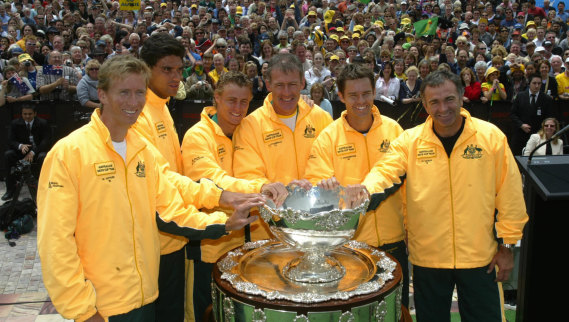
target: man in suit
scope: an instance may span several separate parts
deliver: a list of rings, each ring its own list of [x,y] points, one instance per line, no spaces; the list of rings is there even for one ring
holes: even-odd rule
[[[34,106],[25,104],[22,108],[22,118],[12,121],[10,131],[9,146],[4,155],[5,159],[7,172],[6,179],[6,192],[1,198],[3,201],[10,200],[15,192],[16,182],[17,178],[11,173],[11,168],[16,165],[19,160],[25,160],[31,163],[36,162],[41,163],[50,147],[50,129],[48,123],[44,120],[37,117],[37,113]]]
[[[512,151],[514,155],[521,155],[522,151],[531,135],[539,130],[541,122],[546,118],[552,116],[551,108],[552,100],[547,94],[540,92],[540,89],[542,80],[540,74],[535,74],[530,77],[529,89],[518,94],[514,100],[512,107],[511,116],[514,128],[511,147]]]

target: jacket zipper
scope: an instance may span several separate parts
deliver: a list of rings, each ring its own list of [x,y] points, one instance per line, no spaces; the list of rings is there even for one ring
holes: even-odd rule
[[[456,268],[456,238],[455,225],[454,210],[453,193],[452,184],[451,163],[451,159],[449,154],[448,159],[448,165],[449,181],[451,209],[452,228],[453,248],[453,267]]]
[[[129,203],[130,211],[132,222],[132,226],[133,246],[135,266],[140,279],[141,301],[141,306],[145,305],[144,304],[145,294],[144,296],[143,280],[138,263],[138,258],[136,248],[136,244],[135,235],[134,231],[135,219],[133,215],[132,203],[130,199],[130,195],[128,189],[128,166],[123,158],[119,154],[119,157],[123,160],[123,164],[125,167],[125,180],[127,192],[127,198]],[[143,149],[138,151],[132,156],[135,156]],[[115,151],[116,155],[118,153]]]
[[[368,166],[367,173],[369,173],[371,168],[368,145],[367,136],[360,133],[364,138],[365,146],[366,150],[365,152]],[[374,215],[374,219],[375,231],[377,239],[377,243],[378,247],[381,246],[379,233],[378,228],[378,221],[377,216],[378,212],[377,211],[373,211]]]

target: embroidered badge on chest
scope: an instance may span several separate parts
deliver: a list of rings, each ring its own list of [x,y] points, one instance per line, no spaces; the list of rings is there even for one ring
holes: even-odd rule
[[[466,159],[479,159],[482,157],[483,153],[483,149],[474,144],[469,144],[471,145],[467,145],[467,146],[464,150],[462,157]]]

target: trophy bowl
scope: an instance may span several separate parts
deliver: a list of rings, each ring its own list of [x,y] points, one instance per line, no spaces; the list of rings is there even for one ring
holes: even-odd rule
[[[278,207],[270,200],[260,210],[261,216],[277,239],[289,246],[303,253],[303,255],[290,261],[283,269],[283,275],[294,282],[305,283],[331,283],[340,279],[345,275],[345,269],[339,261],[328,255],[330,251],[344,244],[352,238],[357,229],[361,218],[365,213],[369,203],[368,198],[355,201],[346,199],[345,189],[341,187],[330,190],[317,187],[307,190],[298,187],[288,188],[289,194],[282,206]]]

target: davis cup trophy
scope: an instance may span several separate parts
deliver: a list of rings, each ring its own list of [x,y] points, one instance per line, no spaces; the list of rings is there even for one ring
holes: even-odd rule
[[[229,252],[219,260],[214,271],[214,281],[212,286],[213,314],[217,321],[395,321],[400,320],[401,280],[401,269],[389,255],[364,243],[351,240],[356,232],[369,204],[369,200],[362,198],[355,200],[347,195],[346,191],[342,186],[330,191],[316,186],[307,191],[299,187],[289,188],[289,195],[280,207],[269,201],[260,211],[262,219],[267,223],[276,240],[266,240],[247,243],[241,247]]]

